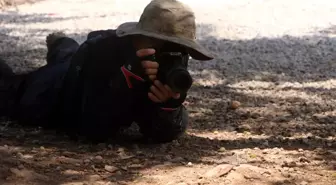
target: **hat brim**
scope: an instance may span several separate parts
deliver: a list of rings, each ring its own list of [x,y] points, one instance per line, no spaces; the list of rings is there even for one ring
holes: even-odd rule
[[[212,54],[195,40],[193,40],[177,37],[164,35],[157,33],[139,29],[137,26],[138,22],[127,22],[122,24],[117,28],[116,33],[118,37],[128,36],[133,35],[141,35],[157,39],[175,43],[183,46],[187,48],[189,54],[193,59],[202,61],[211,60],[214,58]]]

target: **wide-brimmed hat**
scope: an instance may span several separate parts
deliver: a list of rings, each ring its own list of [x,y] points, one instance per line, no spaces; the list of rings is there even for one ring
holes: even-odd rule
[[[145,8],[138,22],[127,22],[120,25],[117,29],[117,36],[120,37],[134,35],[141,35],[161,40],[175,43],[183,46],[187,48],[189,55],[193,58],[197,60],[210,60],[214,58],[211,53],[197,42],[196,37],[196,25],[194,12],[186,5],[176,0],[152,0]]]

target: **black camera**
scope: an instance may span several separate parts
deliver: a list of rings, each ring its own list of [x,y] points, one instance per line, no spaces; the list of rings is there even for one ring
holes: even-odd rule
[[[157,75],[157,79],[160,80],[163,84],[167,84],[172,90],[173,92],[180,93],[186,93],[190,88],[192,86],[193,80],[190,74],[187,69],[188,65],[189,57],[189,55],[181,52],[160,52],[158,53],[150,56],[146,58],[152,61],[155,61],[159,63],[159,69]]]
[[[192,85],[193,81],[192,78],[187,69],[188,65],[189,55],[184,54],[180,52],[162,52],[155,56],[156,60],[159,64],[159,70],[157,76],[157,77],[162,83],[166,84],[171,88],[173,92],[181,93],[185,93],[189,90]]]

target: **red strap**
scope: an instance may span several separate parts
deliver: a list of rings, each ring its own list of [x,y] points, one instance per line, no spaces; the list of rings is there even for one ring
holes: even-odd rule
[[[137,80],[141,81],[145,81],[144,79],[136,75],[130,71],[128,70],[123,66],[122,65],[121,70],[122,72],[125,77],[128,87],[131,88],[133,87],[131,81],[130,82],[130,77],[132,77],[136,79]]]

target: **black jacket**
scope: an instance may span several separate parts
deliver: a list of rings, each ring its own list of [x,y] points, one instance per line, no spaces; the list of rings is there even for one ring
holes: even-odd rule
[[[137,56],[129,38],[121,38],[117,37],[114,30],[107,30],[105,31],[93,32],[89,34],[89,39],[81,45],[71,60],[69,68],[65,76],[59,100],[55,110],[55,120],[70,132],[85,136],[91,140],[102,141],[113,135],[121,127],[125,127],[130,126],[132,122],[138,123],[143,134],[158,141],[169,141],[174,139],[185,131],[188,121],[188,116],[185,108],[182,104],[186,97],[184,93],[179,100],[171,100],[171,103],[175,105],[177,109],[172,111],[163,110],[159,105],[151,101],[147,95],[149,86],[145,83],[140,83],[137,88],[129,89],[120,68],[126,61]],[[92,35],[101,35],[96,38]]]

